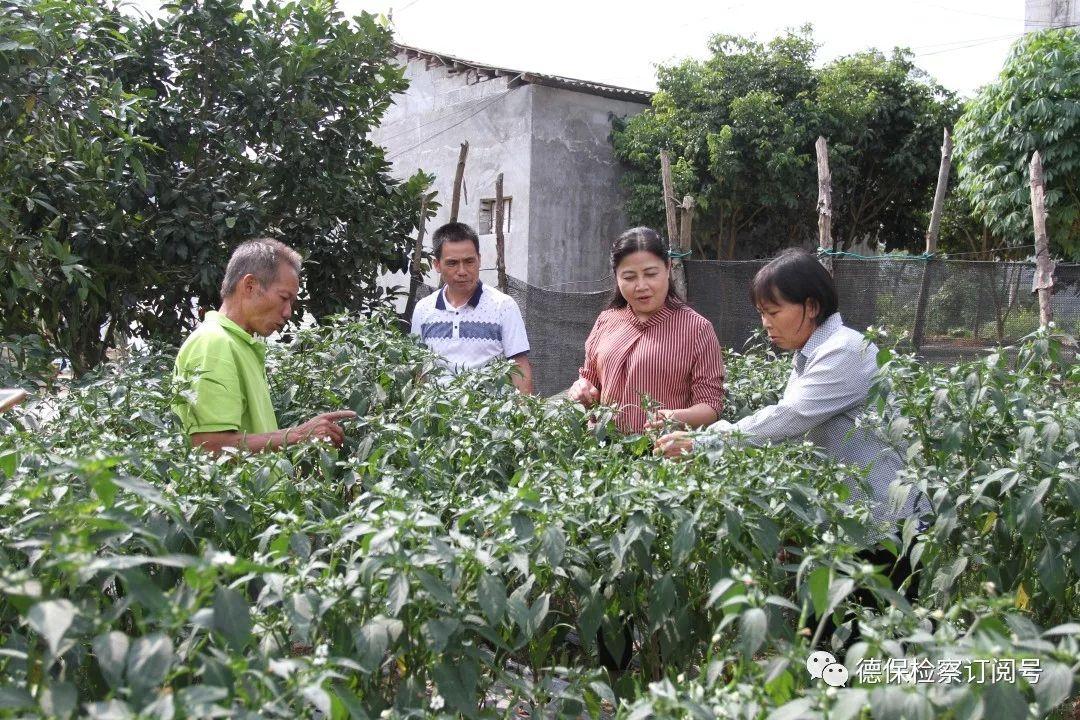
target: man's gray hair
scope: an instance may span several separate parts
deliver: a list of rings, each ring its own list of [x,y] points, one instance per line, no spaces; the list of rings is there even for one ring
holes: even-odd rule
[[[279,241],[271,238],[258,238],[243,242],[234,250],[229,260],[221,287],[221,298],[229,297],[237,288],[241,279],[248,274],[254,275],[262,287],[268,287],[277,277],[281,263],[286,263],[300,275],[302,259],[298,252]]]

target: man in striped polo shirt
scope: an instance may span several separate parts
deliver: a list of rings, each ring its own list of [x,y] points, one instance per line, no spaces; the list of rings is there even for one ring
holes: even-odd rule
[[[483,285],[479,280],[480,264],[479,237],[468,225],[455,222],[441,226],[433,235],[434,268],[442,276],[443,288],[418,301],[413,313],[411,331],[425,345],[441,356],[444,366],[453,373],[482,366],[495,357],[507,357],[516,364],[518,370],[511,378],[519,391],[529,394],[533,392],[532,369],[528,359],[529,343],[519,308],[512,298],[494,288]]]

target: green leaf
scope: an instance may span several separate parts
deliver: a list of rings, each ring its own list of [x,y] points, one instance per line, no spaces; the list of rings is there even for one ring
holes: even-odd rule
[[[821,619],[827,612],[828,608],[830,577],[831,570],[827,567],[819,567],[812,571],[808,577],[807,582],[816,617]]]
[[[18,466],[19,456],[17,452],[12,451],[0,453],[0,474],[8,478],[14,478]]]
[[[870,704],[873,720],[914,720],[914,718],[908,718],[906,714],[906,706],[909,693],[900,687],[888,685],[876,688],[870,692]]]
[[[165,680],[173,661],[173,648],[171,640],[161,632],[137,638],[132,644],[127,657],[126,670],[127,681],[133,688],[144,690],[156,687]]]
[[[566,538],[561,528],[555,526],[551,526],[546,529],[541,537],[541,550],[549,566],[553,567],[558,567],[564,555],[566,546]]]
[[[527,514],[520,513],[514,513],[511,517],[511,523],[519,540],[524,541],[532,539],[535,534],[535,526],[532,520]]]
[[[826,610],[826,614],[831,612],[853,591],[855,584],[851,578],[836,578],[829,586],[828,598]]]
[[[530,637],[534,636],[539,630],[549,611],[550,595],[545,593],[539,597],[530,610],[528,628],[525,634]]]
[[[370,674],[378,672],[386,652],[391,643],[399,637],[404,627],[403,623],[399,620],[382,616],[377,616],[362,627],[354,636],[354,644],[358,654],[356,659],[364,671]]]
[[[667,621],[670,614],[675,605],[676,599],[675,586],[671,574],[667,572],[654,586],[650,594],[650,600],[648,608],[648,616],[650,627],[655,629],[660,627]]]
[[[140,187],[144,190],[148,188],[148,180],[144,165],[139,158],[135,156],[130,156],[130,162]]]
[[[319,713],[324,717],[329,716],[331,712],[331,701],[330,696],[319,684],[311,684],[306,686],[301,690],[301,694],[306,701]]]
[[[387,602],[389,615],[393,617],[397,616],[408,600],[409,594],[409,584],[408,580],[402,572],[398,571],[391,578],[388,588]]]
[[[1067,699],[1070,695],[1073,683],[1073,674],[1067,666],[1052,660],[1041,660],[1041,672],[1037,683],[1031,685],[1041,714],[1047,714]]]
[[[767,720],[802,720],[808,717],[813,707],[812,700],[805,698],[799,698],[783,705],[775,709],[767,716]]]
[[[688,560],[696,542],[695,517],[687,515],[680,523],[675,533],[672,543],[672,563],[677,566],[683,564]]]
[[[294,593],[285,603],[285,609],[289,619],[298,638],[306,643],[310,639],[311,627],[317,616],[319,605],[319,598],[313,591],[301,593]]]
[[[425,622],[421,629],[421,633],[430,651],[437,654],[445,650],[450,639],[460,626],[460,621],[451,618],[432,619]]]
[[[92,703],[88,703],[83,706],[87,716],[93,720],[126,720],[130,718],[134,718],[135,714],[126,702],[114,699]]]
[[[1049,594],[1060,599],[1064,599],[1064,592],[1066,584],[1065,559],[1054,543],[1048,543],[1040,555],[1037,565],[1038,578]]]
[[[11,710],[13,711],[24,710],[35,707],[37,704],[34,699],[25,689],[17,687],[0,687],[0,710]]]
[[[476,688],[478,677],[477,669],[473,661],[462,658],[455,661],[445,660],[433,668],[432,673],[438,691],[443,697],[449,706],[469,718],[477,717],[477,711],[478,705],[476,693]]]
[[[437,577],[431,573],[420,569],[416,569],[412,572],[419,580],[422,586],[430,597],[445,606],[455,606],[457,602],[449,586],[442,579]]]
[[[65,599],[45,601],[38,603],[31,608],[27,617],[29,625],[45,639],[51,656],[56,656],[63,637],[70,627],[78,612],[74,604]]]
[[[988,708],[992,708],[994,717],[1007,718],[1025,718],[1028,714],[1028,703],[1021,694],[1013,685],[1002,683],[992,683],[983,695],[984,704]]]
[[[237,591],[227,587],[220,587],[215,591],[213,607],[213,624],[215,629],[224,636],[230,648],[237,652],[242,651],[247,645],[250,640],[252,625],[248,603],[244,597]]]
[[[478,586],[478,601],[488,621],[492,626],[496,626],[501,622],[506,610],[507,595],[505,586],[502,580],[485,572],[480,578]]]
[[[97,636],[92,643],[93,652],[103,676],[111,688],[118,691],[122,686],[126,660],[130,645],[130,641],[127,635],[118,631],[114,631]]]
[[[47,685],[41,690],[40,701],[41,708],[47,715],[62,718],[70,718],[78,706],[78,695],[75,686],[67,682],[50,680]]]
[[[767,616],[763,609],[751,607],[743,611],[740,618],[741,647],[745,656],[750,657],[762,646],[767,635]]]
[[[867,690],[860,688],[838,688],[836,699],[832,706],[829,715],[830,720],[857,720],[862,716],[862,711],[867,704],[869,695]]]
[[[187,717],[208,717],[222,716],[226,714],[218,703],[230,696],[226,689],[218,686],[204,685],[195,685],[190,687],[182,688],[177,694],[177,702],[180,708],[185,711]]]

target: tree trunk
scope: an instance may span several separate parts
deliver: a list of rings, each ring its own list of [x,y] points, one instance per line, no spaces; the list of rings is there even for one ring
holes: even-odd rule
[[[451,212],[449,222],[458,222],[460,203],[461,191],[466,160],[469,147],[469,143],[466,141],[461,144],[458,163],[455,174],[452,196]]]
[[[1040,325],[1046,328],[1053,320],[1051,300],[1054,264],[1050,259],[1046,226],[1045,193],[1043,167],[1040,153],[1036,150],[1030,164],[1031,201],[1035,233],[1036,257],[1036,270],[1032,290],[1038,294],[1040,313]]]
[[[504,218],[503,201],[503,183],[504,177],[503,173],[499,173],[496,179],[495,219],[496,249],[497,256],[496,263],[499,290],[504,293],[508,292],[508,281],[505,266],[505,241],[503,227]]]

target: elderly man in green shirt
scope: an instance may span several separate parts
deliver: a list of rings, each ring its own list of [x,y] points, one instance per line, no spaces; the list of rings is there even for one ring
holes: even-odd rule
[[[193,444],[217,453],[227,446],[258,452],[275,449],[308,439],[325,439],[339,446],[343,441],[343,431],[336,421],[356,416],[351,410],[319,414],[299,426],[279,430],[271,402],[265,371],[265,342],[255,336],[265,337],[282,328],[288,320],[298,293],[301,258],[296,251],[274,239],[255,239],[241,244],[233,253],[228,263],[221,290],[223,301],[220,310],[208,312],[203,322],[182,345],[175,363],[175,377],[190,386],[186,401],[173,406]]]

